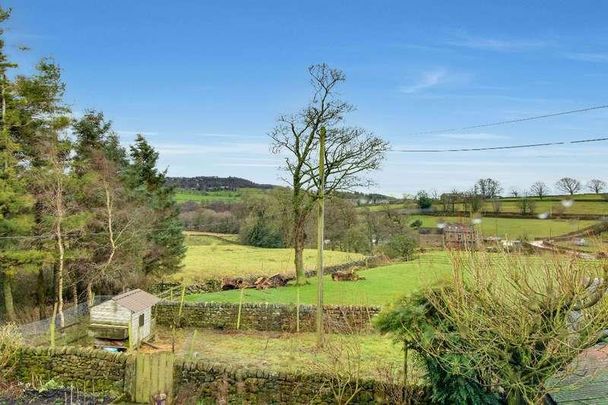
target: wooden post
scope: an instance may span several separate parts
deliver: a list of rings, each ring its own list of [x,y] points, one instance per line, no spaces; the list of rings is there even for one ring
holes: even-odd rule
[[[238,311],[237,318],[236,329],[239,330],[240,328],[241,318],[243,301],[244,293],[244,289],[242,286],[240,290],[240,295]]]
[[[318,255],[317,262],[318,294],[317,295],[317,315],[316,319],[317,327],[317,343],[318,347],[322,347],[324,343],[323,312],[323,259],[324,237],[324,193],[325,181],[324,176],[325,154],[325,143],[326,131],[325,127],[321,127],[319,133],[319,164],[318,173],[319,179],[318,202],[318,214],[317,223],[318,221],[317,250]]]
[[[299,333],[300,331],[300,287],[301,286],[297,285],[296,296],[296,332]]]

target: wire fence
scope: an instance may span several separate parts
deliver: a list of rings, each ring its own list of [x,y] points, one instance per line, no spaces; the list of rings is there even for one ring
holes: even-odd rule
[[[51,323],[53,322],[52,317],[44,319],[19,326],[19,330],[24,339],[29,339],[48,334],[50,329]],[[64,329],[79,324],[89,313],[89,308],[86,302],[84,302],[67,308],[63,310],[64,320]],[[102,296],[94,296],[93,305],[97,305],[110,299],[111,299],[111,296],[100,295]],[[57,315],[55,319],[55,325],[57,331],[61,330],[59,316]]]

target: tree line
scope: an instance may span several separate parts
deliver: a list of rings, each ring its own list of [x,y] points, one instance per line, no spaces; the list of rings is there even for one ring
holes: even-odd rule
[[[461,204],[465,212],[480,212],[486,202],[490,202],[492,211],[496,213],[500,212],[502,208],[502,201],[505,197],[503,187],[498,180],[491,178],[481,178],[469,189],[463,191],[456,189],[446,193],[428,192],[424,190],[419,191],[414,198],[419,208],[423,210],[432,209],[434,203],[438,204],[444,212],[458,212],[456,206]],[[608,194],[603,193],[607,190],[607,183],[600,179],[591,179],[584,185],[580,180],[569,177],[564,177],[555,182],[553,190],[545,182],[537,181],[525,190],[515,187],[510,189],[507,196],[515,198],[518,209],[522,215],[535,213],[536,205],[536,200],[542,200],[550,196],[554,190],[570,196],[580,193],[585,189],[608,200]]]
[[[0,211],[0,282],[2,286],[2,314],[9,322],[17,319],[17,308],[38,308],[38,317],[48,317],[48,306],[55,304],[59,320],[63,325],[63,308],[67,299],[77,302],[85,300],[90,304],[96,292],[117,292],[131,285],[141,285],[148,275],[177,271],[184,253],[182,230],[172,189],[166,185],[165,173],[156,169],[158,154],[142,135],[138,135],[134,143],[127,149],[122,146],[110,123],[101,112],[88,111],[76,119],[63,99],[65,87],[59,66],[50,59],[42,59],[30,75],[23,74],[5,52],[4,32],[0,30]],[[4,24],[10,15],[10,11],[0,9],[0,22]]]

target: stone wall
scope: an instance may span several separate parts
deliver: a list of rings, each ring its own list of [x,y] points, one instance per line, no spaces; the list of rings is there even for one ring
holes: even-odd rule
[[[15,371],[16,377],[21,381],[26,382],[45,383],[51,379],[65,386],[71,386],[89,392],[122,393],[124,389],[129,356],[121,353],[112,353],[98,350],[73,347],[52,348],[44,347],[23,347],[19,349],[17,363]]]
[[[356,270],[375,267],[389,263],[391,259],[381,256],[370,256],[363,259],[325,267],[324,274],[332,274],[339,271],[355,269]],[[185,289],[186,294],[192,294],[222,291],[222,278],[211,278],[187,285]],[[174,289],[174,295],[178,297],[181,292],[181,284],[177,282],[163,282],[151,285],[148,290],[154,294],[162,294],[170,289]],[[253,284],[259,277],[269,277],[268,273],[263,275],[255,275],[242,277],[246,284]],[[316,275],[316,270],[305,270],[305,277],[312,277]],[[295,278],[295,273],[290,274],[284,274],[285,278],[291,279]]]
[[[338,402],[339,391],[343,391],[343,400],[355,394],[351,403],[363,404],[380,403],[395,403],[403,393],[403,386],[372,380],[356,380],[333,375],[310,371],[298,373],[269,371],[261,369],[234,369],[220,365],[210,364],[202,360],[192,362],[176,357],[174,364],[173,392],[177,395],[177,403],[221,403],[234,404],[249,403],[322,404]],[[42,384],[52,380],[67,387],[71,386],[85,392],[128,397],[134,378],[134,356],[120,353],[111,353],[98,350],[68,347],[54,349],[39,347],[21,347],[19,351],[19,357],[15,372],[21,382]],[[410,388],[411,403],[423,404],[429,403],[427,394],[423,387]]]
[[[354,397],[349,403],[364,404],[390,404],[399,402],[403,394],[402,386],[370,380],[339,382],[335,376],[320,374],[305,374],[278,372],[250,369],[240,369],[236,370],[217,365],[212,365],[200,362],[175,361],[174,368],[174,391],[182,404],[204,400],[214,403],[240,404],[244,403],[259,404],[265,403],[298,404],[320,404],[343,403],[354,393]],[[410,390],[410,403],[422,404],[431,403],[422,387]]]
[[[220,329],[235,329],[239,310],[239,304],[223,303],[183,303],[181,321],[178,317],[180,304],[173,302],[161,302],[154,307],[155,315],[157,324],[168,326],[177,321],[180,327],[190,327]],[[297,309],[295,305],[273,304],[259,304],[243,303],[241,310],[240,328],[244,329],[264,331],[296,332]],[[371,329],[371,319],[380,311],[380,307],[342,306],[324,306],[324,319],[327,330],[335,332],[363,332]],[[309,332],[315,330],[316,305],[299,305],[300,332]]]

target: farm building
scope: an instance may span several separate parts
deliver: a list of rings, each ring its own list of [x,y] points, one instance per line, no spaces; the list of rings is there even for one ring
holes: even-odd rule
[[[90,315],[89,333],[97,340],[96,345],[104,345],[109,342],[111,346],[138,347],[142,342],[152,337],[154,330],[154,322],[152,318],[152,308],[160,299],[140,289],[135,289],[115,296],[111,299],[91,308]]]
[[[474,248],[479,247],[480,243],[479,236],[476,230],[472,227],[468,225],[456,223],[457,224],[448,224],[442,229],[444,244],[447,247],[455,247]]]

